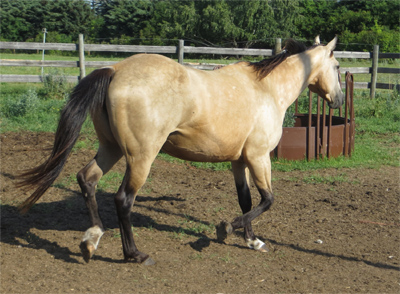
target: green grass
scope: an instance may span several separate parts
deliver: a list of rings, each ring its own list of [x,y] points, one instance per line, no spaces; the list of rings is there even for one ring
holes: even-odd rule
[[[349,182],[348,176],[344,173],[341,174],[337,176],[323,176],[318,174],[314,174],[309,176],[304,177],[302,181],[308,184],[328,184],[333,185],[333,184]]]
[[[119,187],[123,180],[123,177],[124,175],[118,172],[112,171],[111,171],[104,175],[99,182],[98,186],[98,190],[104,192],[108,190],[115,191],[116,187]]]
[[[0,92],[1,130],[2,132],[11,131],[18,131],[27,130],[37,132],[55,132],[59,113],[66,101],[46,99],[41,99],[37,93],[40,88],[36,85],[19,85],[19,88],[13,84],[2,83],[0,86]]]
[[[68,95],[61,95],[56,91],[66,91],[68,93],[74,85],[70,84],[65,85],[63,89],[46,88],[42,83],[0,83],[0,120],[2,133],[11,131],[16,132],[21,131],[44,132],[56,132],[60,112],[67,100]],[[87,119],[83,126],[81,134],[86,138],[95,136],[93,125],[90,119]],[[94,137],[91,142],[87,142],[88,146],[96,147],[98,143],[93,143]],[[84,143],[78,142],[78,145]]]

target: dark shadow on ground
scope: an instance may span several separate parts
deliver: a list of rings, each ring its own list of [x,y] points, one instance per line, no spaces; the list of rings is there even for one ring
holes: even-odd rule
[[[61,259],[69,263],[83,263],[80,255],[73,252],[68,248],[61,246],[55,242],[50,242],[31,232],[32,227],[39,230],[72,231],[79,231],[83,233],[90,226],[84,201],[78,191],[57,187],[59,189],[64,189],[71,193],[70,197],[61,201],[49,203],[38,203],[25,215],[20,214],[16,206],[6,204],[0,205],[1,211],[1,242],[17,246],[39,250],[44,249],[56,259]],[[131,219],[134,227],[143,227],[165,232],[180,233],[198,238],[196,241],[188,243],[193,249],[200,252],[205,248],[209,247],[212,242],[217,242],[215,238],[210,238],[205,234],[180,227],[159,223],[147,215],[136,212],[134,208]],[[154,197],[146,196],[138,196],[135,203],[136,207],[169,215],[178,216],[203,225],[212,226],[209,222],[204,221],[185,213],[176,213],[170,210],[153,205],[158,201],[181,202],[186,200],[180,198],[169,196]],[[374,267],[392,270],[399,270],[399,267],[382,263],[373,262],[356,257],[334,254],[320,250],[304,248],[298,245],[280,242],[270,239],[259,238],[264,242],[277,246],[290,248],[297,251],[309,254],[340,258],[347,261],[362,262]],[[118,229],[117,218],[114,205],[113,194],[101,192],[96,196],[105,229]],[[95,255],[94,259],[109,262],[121,263],[122,261]],[[238,244],[233,246],[246,250],[250,250],[246,246]],[[239,230],[234,233],[239,236],[243,235],[243,231]]]

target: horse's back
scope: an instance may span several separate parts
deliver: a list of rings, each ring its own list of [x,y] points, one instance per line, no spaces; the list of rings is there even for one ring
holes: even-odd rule
[[[175,117],[171,120],[184,122],[204,114],[209,115],[216,115],[222,117],[238,116],[245,106],[249,104],[247,100],[251,93],[251,87],[247,88],[240,78],[224,73],[224,69],[212,72],[203,71],[184,66],[167,57],[154,54],[137,54],[114,65],[115,73],[109,89],[109,106],[112,115],[129,109],[129,113],[137,119],[145,115],[161,118],[170,113]]]

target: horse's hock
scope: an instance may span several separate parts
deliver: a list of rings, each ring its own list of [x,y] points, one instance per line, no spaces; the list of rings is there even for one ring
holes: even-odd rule
[[[354,138],[355,130],[354,115],[353,92],[353,75],[346,71],[346,100],[344,106],[344,114],[342,107],[339,110],[339,116],[333,116],[334,112],[332,108],[326,116],[326,101],[322,102],[322,113],[321,108],[320,96],[317,99],[317,113],[312,115],[312,92],[309,93],[309,114],[304,114],[298,113],[297,100],[296,101],[295,122],[294,127],[284,127],[281,140],[276,148],[271,152],[271,156],[279,159],[298,160],[307,159],[309,160],[327,157],[350,156],[354,148]]]

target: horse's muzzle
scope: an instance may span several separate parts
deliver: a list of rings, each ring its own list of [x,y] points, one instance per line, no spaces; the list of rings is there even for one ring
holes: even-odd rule
[[[335,97],[332,102],[328,103],[329,107],[335,109],[336,109],[342,106],[344,102],[344,96],[343,92],[340,91]]]

